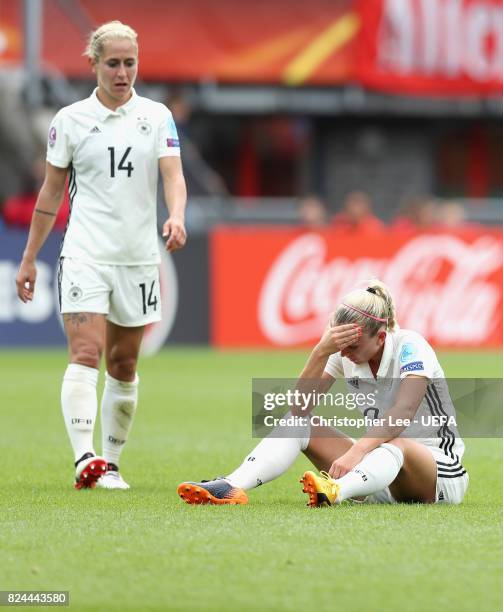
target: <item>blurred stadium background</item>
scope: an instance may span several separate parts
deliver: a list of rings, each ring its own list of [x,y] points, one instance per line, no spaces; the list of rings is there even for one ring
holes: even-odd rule
[[[53,236],[42,251],[36,301],[27,307],[17,301],[13,282],[42,173],[48,123],[58,108],[88,95],[94,86],[83,52],[86,34],[96,25],[118,17],[140,33],[140,80],[136,90],[169,105],[178,125],[190,197],[187,222],[190,239],[186,249],[163,263],[165,323],[150,330],[144,350],[152,352],[165,344],[198,344],[222,347],[290,347],[313,343],[338,297],[358,280],[378,273],[396,293],[400,324],[422,331],[438,347],[502,347],[503,232],[503,121],[503,4],[495,0],[341,0],[209,1],[160,2],[153,0],[0,0],[0,346],[48,346],[65,344],[57,316],[53,273],[69,204],[64,204]],[[160,201],[160,223],[165,218]]]

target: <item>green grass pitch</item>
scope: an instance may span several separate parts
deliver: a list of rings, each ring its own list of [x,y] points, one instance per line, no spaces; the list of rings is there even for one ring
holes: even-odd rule
[[[225,352],[178,349],[141,361],[140,409],[120,466],[132,489],[128,491],[74,491],[72,459],[59,408],[60,382],[66,359],[64,351],[5,351],[0,353],[1,388],[0,417],[2,446],[0,468],[0,590],[69,590],[71,610],[428,610],[500,610],[501,603],[503,495],[501,475],[503,440],[468,440],[464,462],[472,479],[464,505],[456,507],[407,505],[385,506],[344,506],[333,509],[308,509],[297,480],[309,463],[302,457],[282,479],[251,492],[248,507],[190,507],[177,498],[176,487],[181,480],[209,478],[230,472],[251,448],[251,377],[294,377],[304,363],[305,352]],[[445,353],[439,356],[447,374],[454,377],[500,377],[502,353]]]

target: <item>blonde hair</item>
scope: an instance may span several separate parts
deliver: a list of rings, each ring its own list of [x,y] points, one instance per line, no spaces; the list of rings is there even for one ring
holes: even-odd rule
[[[138,54],[138,50],[137,33],[129,26],[117,20],[115,20],[101,25],[95,30],[90,33],[87,45],[83,55],[93,59],[98,62],[100,57],[104,50],[104,44],[112,40],[123,39],[129,39]]]
[[[386,285],[377,279],[371,279],[366,284],[366,288],[355,290],[346,295],[332,317],[332,325],[338,325],[352,323],[356,323],[362,326],[363,330],[368,332],[369,336],[373,336],[384,326],[389,330],[393,330],[397,325],[394,301]]]

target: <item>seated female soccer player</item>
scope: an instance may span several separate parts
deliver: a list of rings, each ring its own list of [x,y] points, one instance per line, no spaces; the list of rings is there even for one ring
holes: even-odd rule
[[[299,389],[318,378],[318,392],[326,393],[337,378],[345,378],[349,388],[364,393],[373,393],[377,401],[371,418],[382,420],[383,425],[373,426],[356,442],[339,431],[312,425],[308,418],[298,437],[268,437],[262,440],[237,469],[224,478],[199,482],[184,482],[178,486],[178,495],[189,504],[245,504],[249,500],[245,491],[279,477],[291,466],[301,450],[322,473],[307,472],[302,476],[303,491],[309,495],[309,506],[334,505],[350,498],[377,503],[413,502],[420,503],[461,503],[468,486],[468,475],[461,463],[464,445],[455,425],[455,413],[443,372],[433,349],[423,337],[416,332],[398,328],[393,299],[384,283],[374,279],[345,296],[333,315],[320,340],[311,353],[297,383]]]

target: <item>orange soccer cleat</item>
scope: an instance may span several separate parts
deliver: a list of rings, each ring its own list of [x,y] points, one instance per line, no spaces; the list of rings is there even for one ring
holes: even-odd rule
[[[204,504],[219,505],[227,504],[232,505],[241,505],[249,503],[245,490],[232,486],[229,482],[223,478],[217,478],[213,480],[204,480],[200,482],[184,482],[179,485],[177,489],[178,494],[186,503],[196,505]]]

